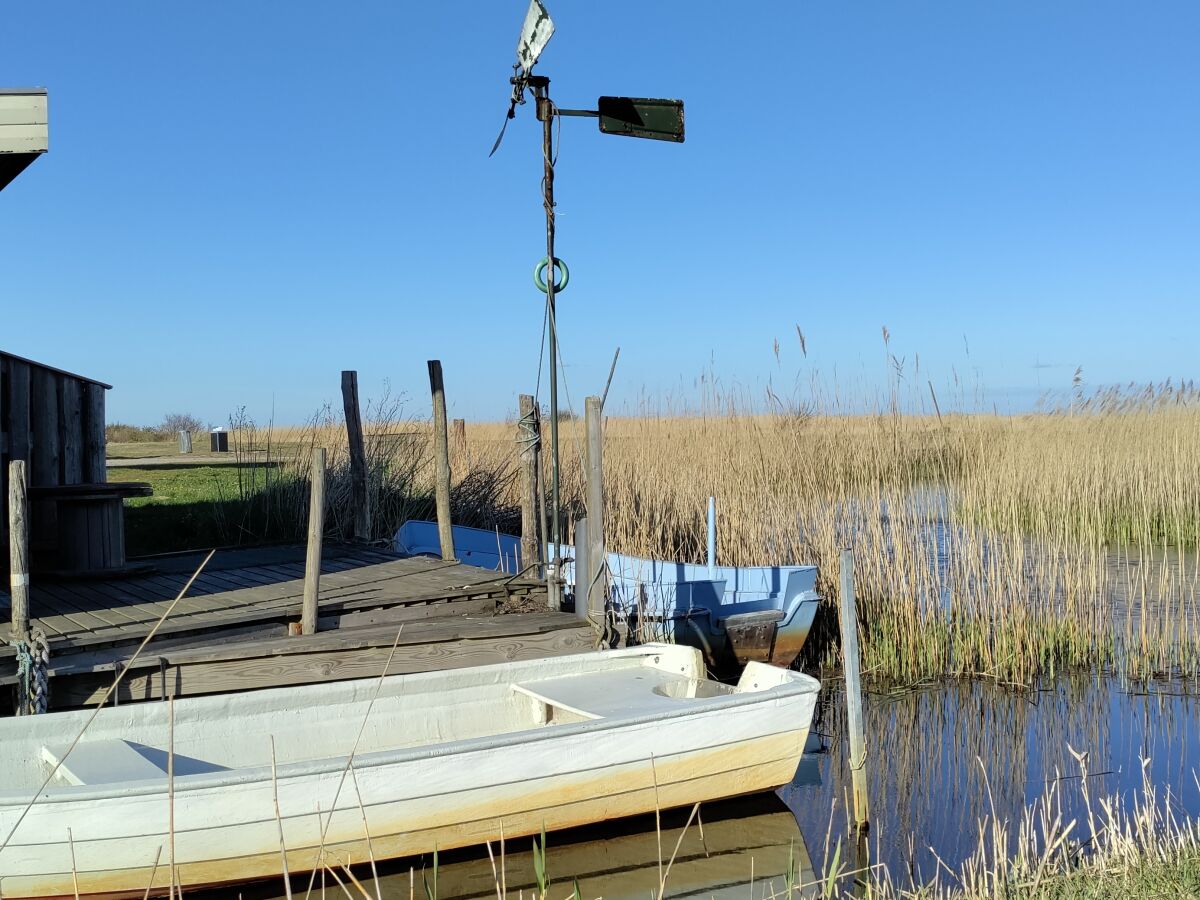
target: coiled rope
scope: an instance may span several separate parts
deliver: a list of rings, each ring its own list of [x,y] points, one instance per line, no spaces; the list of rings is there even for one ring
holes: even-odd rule
[[[30,633],[28,640],[17,640],[12,643],[16,650],[17,668],[17,715],[41,714],[47,712],[49,697],[49,671],[50,653],[46,635],[40,629],[34,628]]]

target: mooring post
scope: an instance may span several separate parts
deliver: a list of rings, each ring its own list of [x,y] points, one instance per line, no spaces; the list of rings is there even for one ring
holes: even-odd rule
[[[436,507],[441,553],[443,560],[455,560],[450,508],[450,492],[451,474],[448,445],[446,404],[441,364],[439,360],[428,360],[428,370],[433,404],[434,450],[436,466]]]
[[[716,580],[716,548],[717,540],[716,507],[715,497],[710,496],[708,500],[707,513],[707,558],[708,576],[710,580]]]
[[[369,500],[365,443],[361,417],[356,370],[345,370],[340,373],[351,471],[351,495],[353,511],[353,536],[356,541],[369,541],[371,537],[371,520]]]
[[[595,623],[603,623],[607,596],[605,572],[606,560],[603,470],[603,443],[601,398],[593,396],[586,398],[585,407],[587,438],[587,505],[588,565],[582,585],[587,601],[589,618]],[[580,570],[576,566],[576,595],[581,595]]]
[[[314,448],[312,455],[312,463],[305,580],[302,609],[301,632],[304,636],[316,633],[318,616],[319,581],[322,557],[322,540],[324,519],[326,452],[325,448]]]
[[[840,559],[840,600],[839,604],[846,703],[849,734],[850,756],[855,818],[859,832],[865,831],[869,826],[869,809],[866,772],[866,757],[856,605],[854,586],[854,559],[852,549],[843,549]]]
[[[586,577],[588,572],[592,571],[589,559],[588,518],[584,516],[574,520],[573,541],[575,550],[573,563],[575,576],[574,603],[574,612],[576,617],[582,620],[589,620],[589,608]]]
[[[28,522],[28,476],[26,460],[16,459],[9,462],[8,522],[10,546],[11,636],[15,640],[28,640],[30,605],[29,597]]]
[[[540,429],[535,410],[533,396],[521,394],[519,398],[519,419],[517,427],[517,442],[521,459],[521,569],[542,561],[537,520],[537,470],[540,452]]]

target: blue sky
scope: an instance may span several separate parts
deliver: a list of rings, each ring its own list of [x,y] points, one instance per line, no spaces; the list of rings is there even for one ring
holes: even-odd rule
[[[642,397],[686,397],[704,370],[756,397],[768,382],[789,395],[814,377],[869,394],[886,380],[882,325],[911,385],[933,384],[1018,409],[1045,387],[1066,388],[1077,365],[1089,385],[1193,376],[1200,293],[1200,7],[1194,3],[1030,2],[719,3],[547,0],[558,29],[539,66],[561,107],[591,107],[600,93],[685,98],[688,138],[682,146],[598,135],[592,120],[565,120],[557,172],[559,251],[573,273],[560,310],[567,387],[575,406],[602,388],[614,347],[622,347],[612,398],[631,408]],[[175,410],[217,422],[242,405],[260,421],[299,422],[339,394],[339,370],[357,367],[363,395],[408,394],[413,414],[429,409],[425,359],[442,359],[453,416],[501,419],[536,381],[542,310],[529,273],[544,253],[538,123],[524,106],[494,159],[486,156],[503,118],[523,0],[468,3],[13,3],[0,36],[0,85],[46,85],[50,92],[51,151],[0,194],[1,348],[110,381],[109,420],[151,423]]]

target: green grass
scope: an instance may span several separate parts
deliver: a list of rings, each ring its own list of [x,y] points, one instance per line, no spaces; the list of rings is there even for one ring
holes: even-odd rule
[[[153,496],[126,500],[126,533],[127,555],[134,556],[228,545],[240,542],[251,504],[244,500],[239,481],[244,485],[252,479],[259,483],[264,482],[265,466],[209,465],[192,465],[183,463],[141,467],[115,467],[108,470],[109,482],[149,482],[154,490]]]
[[[1025,894],[1015,889],[1011,896],[1027,896],[1041,900],[1121,900],[1145,898],[1192,898],[1200,896],[1200,849],[1194,848],[1172,860],[1144,859],[1125,869],[1114,867],[1111,871],[1087,869],[1056,877]]]
[[[115,443],[110,441],[106,446],[106,456],[111,459],[120,459],[174,456],[181,456],[177,439],[176,441],[146,441]]]

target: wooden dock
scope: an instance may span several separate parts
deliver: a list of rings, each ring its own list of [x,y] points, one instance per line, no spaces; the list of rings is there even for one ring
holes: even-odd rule
[[[382,549],[357,546],[326,546],[322,566],[317,635],[289,636],[289,627],[300,620],[304,582],[304,547],[289,546],[219,551],[123,678],[115,697],[118,702],[377,676],[397,643],[389,673],[415,672],[577,652],[593,647],[592,629],[571,614],[547,612],[543,583],[428,557],[403,558]],[[50,704],[54,709],[98,702],[198,566],[203,554],[185,554],[148,560],[145,572],[119,579],[42,581],[32,587],[32,626],[45,632],[50,648]],[[13,646],[0,645],[0,685],[16,684],[17,662]],[[9,639],[8,622],[0,625],[0,642]]]

